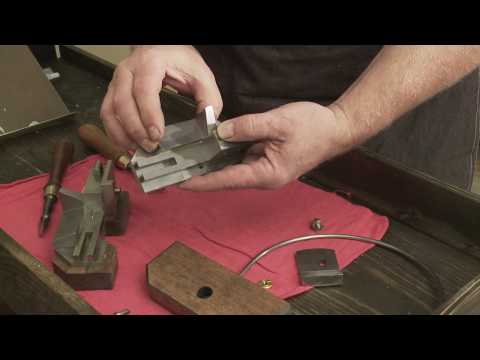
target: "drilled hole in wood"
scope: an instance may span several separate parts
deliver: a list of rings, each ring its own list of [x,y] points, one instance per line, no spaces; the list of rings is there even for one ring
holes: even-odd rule
[[[204,286],[199,289],[197,293],[197,297],[204,299],[208,298],[213,294],[213,290],[209,287],[208,286]]]

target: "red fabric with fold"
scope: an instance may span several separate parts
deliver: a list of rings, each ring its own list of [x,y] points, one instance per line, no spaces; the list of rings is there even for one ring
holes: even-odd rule
[[[180,241],[215,261],[238,273],[254,255],[263,249],[280,241],[299,236],[313,234],[309,222],[314,218],[320,218],[325,226],[322,233],[344,233],[381,239],[388,228],[388,218],[378,215],[364,207],[353,205],[337,195],[296,182],[276,191],[245,190],[228,192],[198,193],[183,191],[173,187],[145,195],[129,172],[115,170],[117,184],[130,194],[132,211],[126,235],[117,237],[106,237],[108,241],[117,248],[119,267],[114,290],[105,291],[82,291],[78,293],[101,313],[108,314],[127,308],[134,314],[168,314],[168,312],[149,298],[146,285],[146,265],[175,241]],[[42,206],[42,189],[48,178],[46,174],[13,183],[0,185],[0,226],[32,254],[50,269],[53,256],[53,238],[62,215],[61,202],[57,203],[50,226],[42,238],[37,237],[37,227]],[[245,275],[247,279],[256,282],[262,279],[271,279],[274,284],[270,291],[284,299],[306,291],[311,287],[300,286],[294,258],[295,251],[308,248],[329,248],[335,250],[342,269],[373,246],[358,242],[334,239],[330,240],[315,240],[284,247],[265,257]],[[106,161],[98,156],[93,156],[71,166],[64,179],[64,187],[76,191],[81,190],[96,160]]]

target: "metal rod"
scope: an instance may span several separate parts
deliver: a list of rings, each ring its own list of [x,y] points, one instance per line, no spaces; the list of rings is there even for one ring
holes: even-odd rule
[[[311,235],[293,238],[288,240],[283,241],[265,249],[259,253],[244,267],[240,273],[241,276],[244,276],[261,258],[280,248],[293,244],[306,241],[322,239],[335,239],[352,240],[376,245],[387,249],[404,257],[419,267],[428,274],[431,279],[435,284],[435,289],[437,292],[438,297],[442,302],[444,295],[444,291],[440,280],[436,274],[425,265],[418,261],[413,256],[394,246],[384,242],[365,237],[352,235],[340,234],[320,234],[316,235]]]

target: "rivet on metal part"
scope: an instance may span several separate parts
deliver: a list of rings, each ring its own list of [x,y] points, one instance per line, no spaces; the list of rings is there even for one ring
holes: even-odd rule
[[[273,285],[272,281],[268,279],[265,279],[258,282],[258,283],[262,288],[266,289],[270,289]]]
[[[316,218],[311,223],[311,229],[318,232],[319,230],[320,232],[323,228],[323,224],[322,224],[320,219]]]

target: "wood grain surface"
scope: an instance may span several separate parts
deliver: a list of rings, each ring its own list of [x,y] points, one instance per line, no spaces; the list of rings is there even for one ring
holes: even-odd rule
[[[147,278],[149,291],[152,298],[175,314],[188,315],[285,315],[291,310],[288,303],[276,297],[267,290],[258,285],[251,282],[179,242],[175,242],[147,266]]]
[[[88,304],[74,291],[58,277],[46,268],[42,263],[32,256],[6,233],[0,229],[0,304],[3,304],[4,310],[9,309],[15,313],[20,314],[97,314],[96,310]]]

